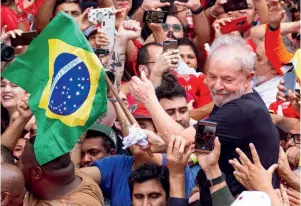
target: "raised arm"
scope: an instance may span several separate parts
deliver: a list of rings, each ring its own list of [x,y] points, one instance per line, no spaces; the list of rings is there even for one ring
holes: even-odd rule
[[[52,17],[53,10],[56,2],[56,0],[45,0],[43,4],[39,9],[34,19],[34,21],[33,28],[39,32],[41,32],[47,25],[50,21]]]
[[[121,81],[123,74],[124,70],[125,58],[125,53],[128,41],[134,39],[139,38],[141,33],[141,29],[140,25],[137,21],[129,20],[130,21],[125,21],[121,23],[120,27],[119,27],[115,42],[115,44],[108,63],[108,67],[107,69],[111,71],[115,76],[115,82],[118,90],[120,89]]]
[[[20,100],[19,102],[18,100],[17,110],[18,108],[19,115],[16,120],[9,125],[9,126],[2,135],[1,140],[1,144],[5,146],[11,150],[12,151],[17,143],[23,131],[25,126],[29,120],[30,120],[33,115],[27,104],[27,100]]]

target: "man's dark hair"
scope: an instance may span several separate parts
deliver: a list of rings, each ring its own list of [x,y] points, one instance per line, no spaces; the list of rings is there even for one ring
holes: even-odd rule
[[[197,59],[197,66],[196,71],[199,72],[201,71],[200,62],[200,53],[199,51],[193,42],[187,38],[181,38],[177,39],[178,43],[178,46],[189,46],[194,52]]]
[[[161,84],[160,86],[156,88],[156,95],[159,101],[163,98],[171,99],[179,97],[184,97],[186,100],[186,92],[184,88],[178,83],[177,79],[174,74],[170,73],[165,73],[162,78]]]
[[[85,139],[101,138],[102,139],[104,143],[104,147],[107,153],[110,153],[110,150],[113,149],[114,149],[114,144],[111,139],[110,139],[103,133],[97,131],[89,130],[88,130],[86,134]]]
[[[6,163],[15,165],[14,158],[12,151],[7,148],[6,146],[2,145],[1,146],[1,158],[3,163]]]
[[[82,5],[81,0],[57,0],[54,6],[52,14],[54,18],[55,14],[55,12],[58,6],[64,3],[73,3],[78,4],[82,12]]]
[[[166,193],[166,197],[168,200],[169,194],[169,190],[170,186],[169,179],[169,172],[168,168],[164,166],[160,166],[152,163],[145,163],[133,171],[130,175],[128,179],[128,183],[130,188],[130,192],[131,198],[132,200],[133,188],[135,183],[143,183],[147,181],[152,180],[154,179],[159,181],[161,184],[163,188]]]
[[[48,172],[52,172],[52,171],[65,168],[69,166],[71,162],[71,158],[69,152],[65,154],[64,154],[59,157],[58,157],[47,163],[42,165],[40,165],[44,171]],[[35,142],[36,136],[34,136],[30,138],[28,142],[32,147],[32,150]],[[36,157],[33,150],[33,155]],[[36,159],[36,163],[39,165],[39,164]]]
[[[135,70],[139,73],[139,66],[141,65],[145,65],[149,62],[150,56],[148,50],[149,47],[152,46],[157,46],[162,47],[162,45],[158,43],[155,42],[151,42],[151,43],[146,44],[142,46],[139,50],[137,54],[136,66]]]

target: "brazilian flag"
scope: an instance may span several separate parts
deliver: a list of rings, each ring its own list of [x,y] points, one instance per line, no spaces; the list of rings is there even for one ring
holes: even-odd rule
[[[56,16],[37,38],[33,40],[24,54],[18,57],[3,73],[3,77],[14,83],[24,89],[30,94],[29,105],[36,119],[38,129],[34,146],[34,150],[38,163],[42,165],[70,151],[75,145],[80,136],[95,122],[98,117],[104,114],[107,110],[107,86],[105,80],[105,72],[103,67],[76,23],[70,16],[61,12]]]

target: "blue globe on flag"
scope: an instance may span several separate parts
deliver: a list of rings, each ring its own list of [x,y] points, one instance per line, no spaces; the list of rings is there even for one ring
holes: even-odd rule
[[[62,53],[55,59],[54,66],[54,72],[51,85],[50,96],[48,107],[53,113],[64,116],[69,115],[77,111],[85,101],[88,96],[90,89],[90,75],[88,69],[82,60],[76,56],[72,54],[66,53]]]

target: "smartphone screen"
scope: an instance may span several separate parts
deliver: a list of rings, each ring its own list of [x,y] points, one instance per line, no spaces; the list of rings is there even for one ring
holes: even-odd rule
[[[177,49],[178,45],[177,40],[165,40],[163,43],[163,53],[167,52],[169,50],[173,50]]]
[[[143,20],[144,22],[149,23],[165,23],[166,21],[166,20],[168,13],[167,11],[145,11],[144,13]]]
[[[217,123],[206,121],[199,121],[197,124],[197,130],[195,138],[195,148],[201,152],[203,152],[208,153],[214,149],[214,142],[216,135],[216,133]]]
[[[16,38],[12,38],[11,41],[12,48],[13,47],[21,46],[25,45],[29,45],[33,39],[35,39],[38,35],[37,31],[33,31],[29,32],[25,32],[21,34],[23,35],[20,36],[16,35]]]
[[[247,1],[245,0],[226,0],[228,1],[224,4],[223,5],[224,9],[226,13],[230,11],[234,11],[247,9],[248,7]]]
[[[295,91],[296,81],[296,75],[294,69],[289,70],[287,73],[285,73],[283,77],[284,83],[284,87],[286,88],[285,93],[286,97],[288,94],[288,90],[291,90],[293,92]]]

